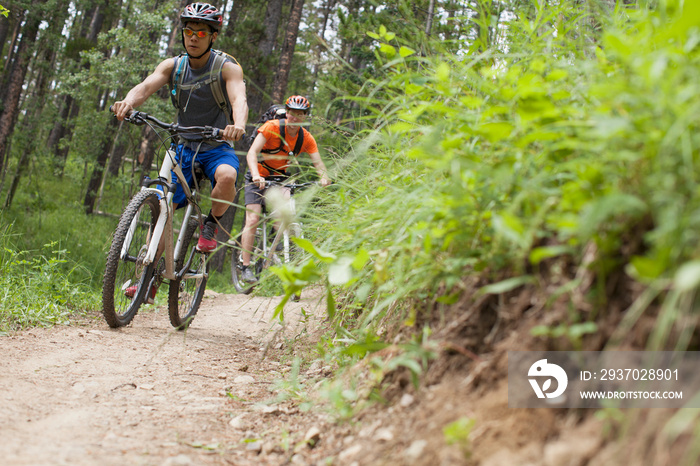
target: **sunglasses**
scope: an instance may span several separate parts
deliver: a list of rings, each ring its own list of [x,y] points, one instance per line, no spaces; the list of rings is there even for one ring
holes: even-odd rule
[[[189,28],[183,28],[183,32],[187,37],[191,37],[195,35],[200,38],[204,38],[214,33],[204,30],[196,30],[196,31]]]

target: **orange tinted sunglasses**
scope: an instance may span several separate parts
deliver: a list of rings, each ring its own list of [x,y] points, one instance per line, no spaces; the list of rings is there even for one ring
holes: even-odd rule
[[[198,30],[196,31],[189,28],[183,28],[183,31],[187,37],[191,37],[191,36],[195,35],[200,38],[204,38],[214,33],[204,30]]]

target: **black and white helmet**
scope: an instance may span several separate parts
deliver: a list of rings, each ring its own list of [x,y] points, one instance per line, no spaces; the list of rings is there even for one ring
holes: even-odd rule
[[[209,25],[214,31],[219,32],[223,22],[223,17],[220,11],[212,5],[208,3],[195,2],[186,6],[180,17],[181,23],[183,27],[188,22],[197,22]]]

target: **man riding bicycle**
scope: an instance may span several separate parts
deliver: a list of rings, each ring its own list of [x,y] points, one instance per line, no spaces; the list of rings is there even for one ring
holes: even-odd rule
[[[327,175],[327,170],[320,156],[317,144],[313,136],[302,126],[310,108],[310,103],[305,97],[296,95],[288,98],[285,104],[286,112],[286,119],[271,119],[261,126],[247,154],[248,172],[245,177],[245,191],[246,223],[241,239],[242,278],[251,284],[257,281],[253,270],[249,267],[251,259],[251,250],[265,199],[265,176],[287,176],[286,171],[290,156],[297,156],[301,153],[308,154],[317,172],[323,187],[330,185],[331,181]],[[263,160],[259,163],[258,158],[259,153],[263,153]]]
[[[194,155],[213,184],[211,209],[203,224],[197,247],[201,252],[212,252],[216,247],[217,224],[235,198],[236,180],[239,169],[239,160],[231,144],[244,136],[248,113],[245,85],[242,68],[233,58],[212,49],[223,22],[223,16],[217,8],[207,3],[196,3],[188,4],[180,15],[182,30],[182,42],[187,54],[183,56],[169,58],[161,62],[152,74],[129,91],[126,97],[113,105],[113,112],[119,120],[123,120],[131,111],[144,103],[146,99],[166,84],[170,86],[174,106],[178,109],[178,123],[184,126],[212,126],[223,130],[223,139],[229,143],[220,143],[185,138],[177,148],[177,156],[188,183],[192,183],[192,163]],[[185,202],[185,195],[182,187],[178,186],[173,199],[174,207]],[[215,86],[222,90],[227,100],[227,107],[222,106],[215,96]],[[218,77],[215,63],[220,63],[221,56],[226,57]],[[148,297],[152,303],[156,290],[151,290]],[[173,182],[178,179],[173,174]]]

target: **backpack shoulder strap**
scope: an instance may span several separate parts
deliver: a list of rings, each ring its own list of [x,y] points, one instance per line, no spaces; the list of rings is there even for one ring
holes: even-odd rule
[[[276,154],[283,150],[285,146],[286,141],[285,140],[285,127],[286,119],[279,119],[279,130],[280,146],[274,149],[261,150],[262,153],[272,154]]]
[[[286,119],[280,119],[279,128],[280,126],[280,145],[276,152],[278,152],[284,149],[284,147],[286,144]]]
[[[174,58],[174,75],[171,81],[171,100],[176,109],[180,112],[180,104],[179,106],[181,87],[182,87],[180,81],[186,59],[187,54],[181,54]]]
[[[305,132],[304,128],[300,127],[299,132],[292,155],[296,157],[297,156],[298,156],[303,145],[304,139],[304,132]]]
[[[213,96],[219,107],[226,115],[227,120],[230,125],[232,122],[232,109],[228,99],[228,97],[222,85],[223,81],[222,69],[227,60],[227,56],[223,53],[217,50],[211,50],[215,55],[211,73],[211,82],[210,86]]]

